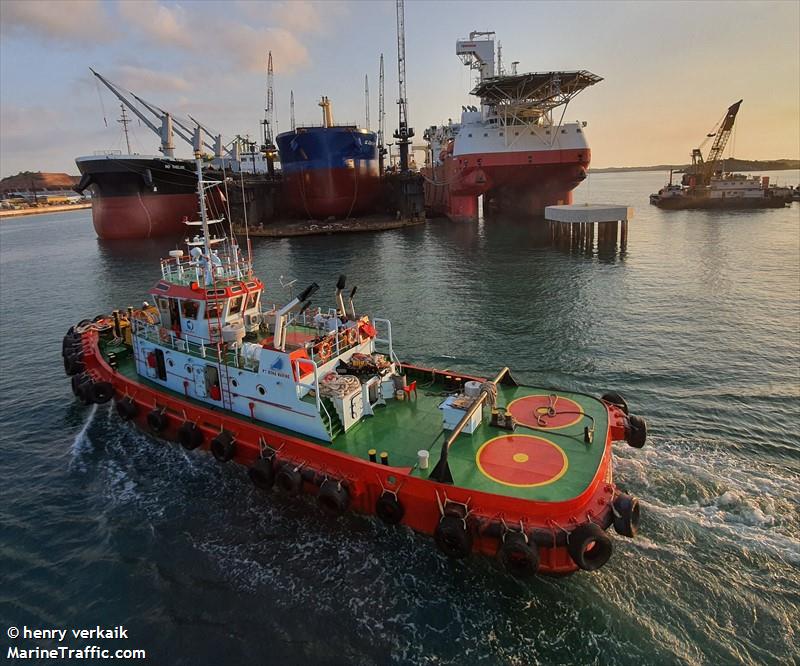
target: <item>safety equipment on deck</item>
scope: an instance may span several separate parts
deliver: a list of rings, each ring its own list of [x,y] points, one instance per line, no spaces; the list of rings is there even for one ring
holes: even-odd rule
[[[190,450],[194,450],[203,444],[204,436],[202,429],[198,427],[196,423],[189,421],[185,421],[178,430],[178,440],[185,449]]]
[[[472,549],[472,536],[467,527],[466,520],[454,515],[443,515],[440,520],[434,533],[434,539],[440,551],[448,557],[454,559],[462,559],[468,556]]]
[[[212,453],[217,460],[221,462],[226,462],[231,460],[236,454],[236,444],[233,435],[226,431],[222,431],[212,439],[210,447]]]
[[[320,487],[317,498],[319,504],[323,511],[329,515],[336,516],[343,514],[348,508],[350,500],[349,494],[346,488],[337,480],[326,478]]]
[[[639,500],[627,494],[621,493],[615,497],[612,505],[614,530],[619,534],[631,538],[635,537],[639,527],[640,517]]]
[[[580,568],[587,571],[593,571],[602,567],[611,556],[613,549],[611,540],[598,524],[589,522],[579,526],[569,534],[567,541],[567,549],[574,563]]]

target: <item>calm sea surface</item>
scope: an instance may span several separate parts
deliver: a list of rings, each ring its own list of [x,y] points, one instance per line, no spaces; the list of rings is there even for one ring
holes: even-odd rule
[[[599,573],[519,583],[486,558],[452,564],[439,555],[430,539],[353,514],[332,523],[320,515],[312,501],[256,493],[241,468],[161,443],[122,424],[109,405],[85,408],[74,401],[62,368],[59,343],[67,327],[78,320],[142,301],[158,273],[157,258],[169,249],[166,243],[112,244],[96,241],[88,210],[23,218],[0,223],[0,440],[0,647],[34,645],[5,637],[8,626],[67,628],[123,624],[130,639],[105,646],[144,649],[155,664],[412,663],[447,664],[668,664],[787,663],[800,661],[800,295],[800,207],[748,212],[663,212],[647,204],[647,195],[664,183],[664,173],[595,174],[577,192],[576,201],[631,203],[636,209],[626,252],[587,256],[548,246],[526,224],[502,220],[462,226],[440,221],[397,232],[254,242],[256,264],[271,296],[282,301],[279,276],[318,281],[331,299],[339,272],[358,285],[358,308],[392,319],[401,359],[489,373],[508,363],[523,381],[593,392],[617,389],[651,425],[652,439],[641,451],[617,445],[616,480],[643,503],[642,529],[636,541],[616,539],[613,560]],[[798,172],[774,172],[773,181],[800,184]]]

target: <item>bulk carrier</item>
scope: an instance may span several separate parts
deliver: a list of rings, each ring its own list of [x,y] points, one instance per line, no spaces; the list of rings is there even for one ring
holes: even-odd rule
[[[602,78],[584,70],[517,74],[515,62],[507,75],[495,53],[495,33],[472,31],[469,38],[456,41],[456,53],[467,66],[479,72],[479,82],[470,93],[480,98],[480,106],[462,106],[461,122],[426,129],[424,136],[429,146],[429,165],[423,170],[426,180],[426,205],[432,212],[444,215],[454,220],[475,220],[478,214],[478,196],[494,210],[541,216],[546,206],[572,203],[572,189],[585,179],[591,155],[585,132],[586,122],[563,123],[564,113],[570,100],[584,89],[599,82]],[[560,119],[554,120],[554,110],[563,107]]]

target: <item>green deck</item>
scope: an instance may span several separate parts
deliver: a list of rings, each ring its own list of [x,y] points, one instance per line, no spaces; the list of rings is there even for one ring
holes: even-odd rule
[[[578,404],[584,415],[574,415],[574,423],[555,429],[544,429],[518,424],[509,450],[524,452],[531,441],[523,436],[532,436],[548,440],[551,444],[539,445],[555,460],[561,461],[556,452],[560,449],[563,453],[564,466],[559,473],[547,476],[540,483],[512,485],[497,481],[482,470],[477,461],[478,452],[487,441],[513,434],[489,425],[488,408],[482,423],[473,434],[460,434],[449,450],[449,464],[455,485],[484,492],[536,501],[564,501],[579,495],[589,484],[594,477],[603,455],[608,424],[606,408],[602,402],[592,396],[567,392],[558,392],[557,412],[569,409],[568,398]],[[442,412],[438,407],[447,396],[442,383],[431,383],[430,374],[416,377],[418,384],[417,398],[406,400],[388,400],[386,406],[376,406],[374,415],[365,417],[347,432],[337,435],[332,444],[319,442],[336,450],[366,460],[370,449],[388,453],[390,466],[411,468],[414,476],[427,477],[439,459],[443,440],[451,434],[442,428]],[[521,397],[537,395],[548,396],[552,390],[525,386],[498,386],[497,407],[503,408]],[[136,376],[132,358],[127,354],[118,354],[119,372],[164,391],[163,387]],[[417,452],[422,449],[430,451],[430,466],[428,470],[417,469]],[[521,464],[509,458],[494,462],[502,467],[502,476],[506,480],[505,472],[515,474],[514,468]],[[524,455],[526,468],[536,473],[538,462],[535,449],[527,449],[532,455]],[[584,427],[593,425],[587,416],[594,418],[594,441],[590,445],[584,439]],[[208,408],[208,404],[187,398]],[[243,420],[250,421],[246,416],[238,416]]]

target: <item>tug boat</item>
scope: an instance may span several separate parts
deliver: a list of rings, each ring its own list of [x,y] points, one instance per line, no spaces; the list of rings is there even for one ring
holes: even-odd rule
[[[356,312],[354,287],[345,300],[346,276],[339,277],[333,307],[310,309],[311,298],[319,288],[314,282],[282,306],[266,306],[263,283],[254,274],[250,254],[222,232],[223,220],[208,220],[203,193],[215,184],[204,181],[199,156],[196,162],[201,220],[189,222],[188,252],[172,249],[143,307],[118,310],[70,326],[62,345],[64,365],[75,395],[85,404],[113,402],[120,418],[157,437],[178,442],[188,450],[207,449],[221,463],[234,461],[246,467],[250,480],[262,491],[315,495],[320,509],[334,518],[348,511],[374,515],[389,526],[404,525],[432,537],[444,556],[459,559],[478,553],[496,557],[513,576],[558,575],[601,568],[612,555],[612,541],[606,531],[612,525],[618,534],[633,538],[639,526],[639,502],[616,487],[612,472],[612,442],[622,440],[641,448],[648,434],[645,419],[630,414],[624,398],[613,392],[599,398],[576,392],[519,385],[505,367],[492,378],[401,363],[393,345],[391,321]]]

